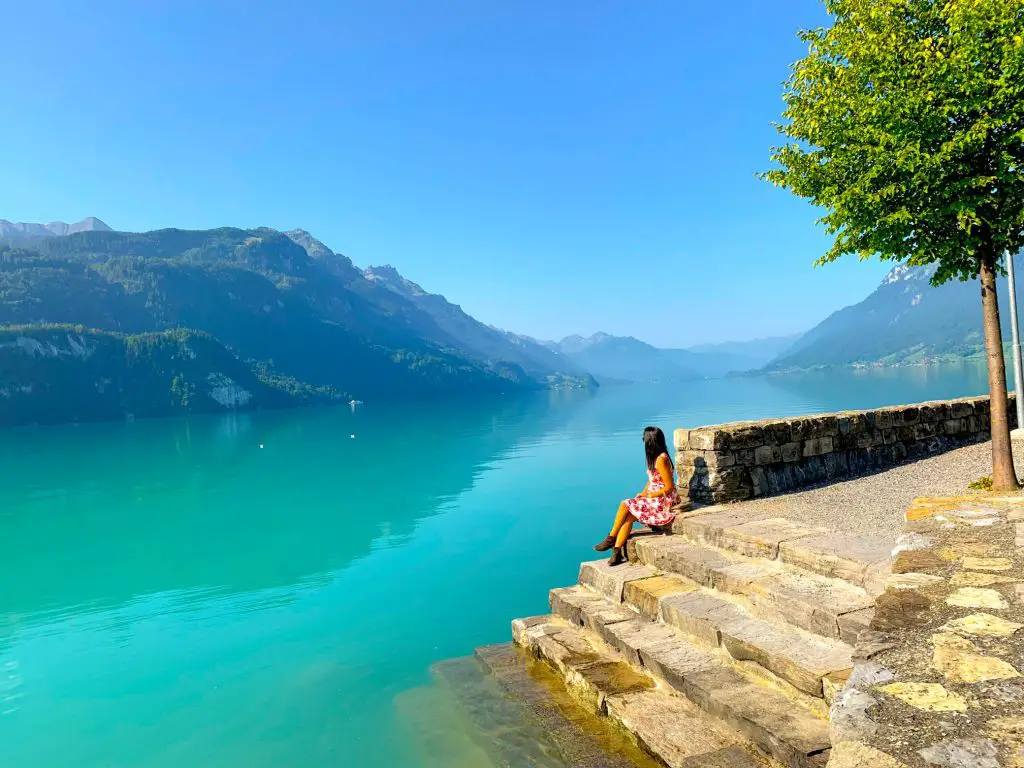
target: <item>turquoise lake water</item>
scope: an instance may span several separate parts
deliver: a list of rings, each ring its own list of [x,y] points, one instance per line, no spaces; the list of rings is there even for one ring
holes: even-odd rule
[[[983,367],[959,366],[694,382],[687,385],[606,387],[595,393],[552,393],[478,401],[364,405],[354,413],[345,408],[0,431],[0,767],[13,768],[428,766],[489,765],[486,757],[468,743],[429,669],[438,661],[466,655],[479,645],[507,641],[511,618],[545,612],[548,588],[572,583],[592,544],[603,536],[619,499],[637,492],[645,480],[640,430],[650,422],[663,429],[978,394],[987,390]]]

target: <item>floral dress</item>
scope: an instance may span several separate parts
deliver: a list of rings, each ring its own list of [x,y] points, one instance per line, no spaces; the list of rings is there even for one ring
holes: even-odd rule
[[[666,525],[672,522],[675,516],[672,512],[672,508],[678,504],[679,499],[677,491],[674,489],[669,493],[663,496],[653,498],[641,497],[626,499],[625,503],[629,512],[641,523],[645,525]],[[666,487],[657,469],[648,469],[649,484],[647,492],[660,492]]]

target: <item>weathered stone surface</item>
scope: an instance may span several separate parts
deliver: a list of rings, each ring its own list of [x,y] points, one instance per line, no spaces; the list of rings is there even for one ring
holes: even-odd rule
[[[708,717],[685,699],[671,696],[659,691],[646,691],[609,697],[606,702],[608,715],[622,723],[652,753],[656,755],[672,768],[684,768],[689,758],[702,757],[716,752],[736,743],[736,739],[729,739],[717,731],[708,727]]]
[[[861,633],[870,629],[870,625],[874,615],[874,608],[866,608],[837,616],[837,620],[839,631],[839,639],[850,645],[855,645]]]
[[[898,646],[891,636],[883,632],[868,630],[862,632],[858,638],[853,657],[855,661],[866,661],[883,652]]]
[[[824,696],[822,678],[833,672],[850,670],[852,666],[851,649],[845,645],[820,639],[783,626],[751,618],[721,625],[721,643],[734,659],[754,661],[798,689],[815,696]]]
[[[961,587],[946,599],[947,604],[954,606],[995,610],[1004,610],[1009,606],[997,590],[985,588]]]
[[[830,707],[841,690],[842,691],[847,682],[853,669],[847,669],[841,671],[831,672],[822,677],[822,682],[823,698]]]
[[[862,587],[869,566],[889,563],[892,542],[882,537],[863,536],[834,532],[813,536],[803,537],[781,542],[779,548],[779,558],[783,561],[829,577],[840,578]]]
[[[686,578],[700,585],[710,585],[714,570],[733,564],[737,560],[717,551],[688,542],[676,536],[650,537],[637,540],[635,552],[640,562]]]
[[[943,766],[943,768],[1002,768],[998,756],[998,750],[995,744],[987,739],[964,739],[955,741],[946,741],[918,751],[919,755],[930,765]]]
[[[744,620],[748,615],[742,608],[705,593],[695,592],[668,597],[661,603],[661,617],[666,624],[678,629],[688,636],[708,646],[717,647],[721,641],[721,627],[726,623]]]
[[[829,768],[907,768],[904,763],[870,746],[854,741],[833,742],[832,751],[828,765]]]
[[[688,758],[681,763],[681,768],[756,768],[767,767],[766,762],[754,757],[751,753],[738,746],[732,746],[723,748],[714,752]]]
[[[929,574],[908,572],[904,573],[893,574],[886,580],[885,585],[886,589],[903,590],[915,590],[922,589],[942,583],[945,581],[942,577]]]
[[[895,682],[878,687],[877,689],[897,698],[911,706],[925,711],[938,712],[958,712],[963,713],[967,711],[967,701],[961,696],[948,690],[940,684],[936,683]]]
[[[1006,680],[1020,677],[1019,672],[1011,665],[1000,659],[980,654],[976,646],[967,639],[951,633],[937,633],[931,637],[934,647],[933,664],[950,682],[970,684],[995,680]]]
[[[554,630],[550,623],[553,617],[548,615],[515,619],[512,623],[512,633],[514,642],[522,647],[530,648],[535,646],[537,638]]]
[[[969,556],[963,558],[963,568],[970,570],[993,571],[999,572],[1011,570],[1013,566],[1012,562],[1009,558],[999,557],[973,557]]]
[[[796,572],[786,568],[755,579],[736,592],[747,595],[759,614],[767,618],[779,617],[803,629],[831,638],[839,637],[838,617],[843,615],[871,607],[874,601],[864,590],[841,581],[803,572]]]
[[[641,652],[644,648],[667,643],[679,643],[679,638],[670,628],[638,618],[631,621],[612,624],[607,626],[606,635],[602,635],[603,639],[623,654],[630,661],[638,665],[642,664]]]
[[[629,563],[612,567],[608,565],[607,561],[603,559],[581,563],[579,575],[579,583],[590,587],[610,600],[617,603],[622,601],[624,584],[633,580],[651,577],[655,575],[654,570],[648,566]]]
[[[709,576],[709,585],[720,591],[731,594],[748,594],[750,590],[750,585],[756,581],[769,578],[782,573],[782,567],[776,563],[765,561],[743,561],[712,570]]]
[[[703,709],[718,717],[785,765],[824,765],[824,761],[817,761],[816,756],[823,756],[830,746],[827,722],[814,717],[798,715],[790,699],[765,687],[749,682],[733,670],[724,667],[693,674],[685,681],[685,695]]]
[[[663,598],[676,594],[693,591],[697,588],[696,584],[685,582],[679,579],[668,576],[656,576],[651,578],[633,581],[626,583],[624,589],[624,601],[638,610],[641,615],[652,620],[657,620],[661,614],[660,603]]]
[[[672,528],[674,532],[687,537],[698,543],[720,546],[723,531],[728,528],[760,520],[767,519],[769,515],[739,511],[732,509],[710,512],[694,516],[681,521],[676,521]]]
[[[920,572],[942,567],[945,563],[936,551],[929,549],[921,549],[919,550],[905,550],[898,553],[893,560],[892,567],[893,573]]]
[[[718,541],[716,545],[750,557],[760,557],[772,560],[778,556],[779,547],[782,542],[821,534],[825,529],[808,527],[784,518],[769,518],[724,528],[718,534]]]
[[[997,584],[1014,582],[1013,578],[997,574],[976,572],[972,571],[959,571],[950,578],[950,585],[953,587],[961,587],[965,586],[976,587],[985,587]]]
[[[926,613],[931,604],[931,600],[913,589],[888,589],[881,595],[875,601],[875,614],[872,620],[871,629],[877,631],[887,631],[904,627],[923,624],[926,619]]]
[[[566,664],[565,676],[567,684],[589,693],[598,709],[608,697],[616,695],[649,690],[655,687],[651,678],[636,671],[628,664],[622,661],[603,658],[595,662],[575,663],[572,659]]]
[[[723,663],[712,651],[695,647],[687,642],[676,641],[645,645],[640,650],[641,663],[656,676],[663,680],[678,691],[685,691],[685,680],[695,673],[721,667]]]
[[[945,631],[955,632],[959,634],[983,637],[1010,637],[1023,628],[1024,624],[1014,622],[989,614],[980,613],[967,616],[948,622],[940,628]]]

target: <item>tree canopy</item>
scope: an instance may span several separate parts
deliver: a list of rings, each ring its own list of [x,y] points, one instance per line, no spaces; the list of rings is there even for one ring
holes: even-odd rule
[[[932,283],[977,277],[983,258],[998,264],[1003,251],[1017,252],[1024,243],[1024,1],[1019,0],[823,0],[835,23],[831,27],[802,31],[801,38],[809,44],[808,56],[795,63],[785,87],[783,119],[776,127],[789,141],[771,150],[775,167],[762,177],[828,210],[820,221],[835,241],[817,263],[821,264],[852,253],[863,259],[875,255],[916,265],[938,263]]]

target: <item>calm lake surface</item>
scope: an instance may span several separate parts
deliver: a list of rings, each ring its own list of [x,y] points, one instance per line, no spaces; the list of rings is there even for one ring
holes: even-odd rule
[[[9,768],[428,766],[489,766],[488,759],[464,738],[456,715],[429,671],[434,662],[470,654],[475,646],[509,640],[511,618],[545,612],[548,588],[574,582],[579,561],[593,556],[588,547],[603,536],[619,499],[637,492],[645,481],[640,432],[650,422],[664,429],[979,394],[987,390],[984,368],[972,365],[695,382],[683,385],[606,387],[595,393],[556,393],[481,401],[362,406],[354,413],[345,408],[0,431],[0,767]]]

